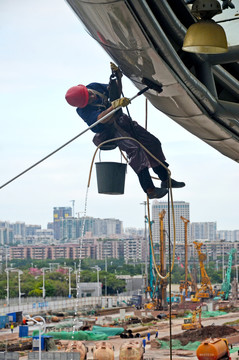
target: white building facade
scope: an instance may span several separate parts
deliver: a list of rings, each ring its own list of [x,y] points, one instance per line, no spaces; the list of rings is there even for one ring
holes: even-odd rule
[[[165,210],[165,214],[163,222],[164,224],[164,228],[169,236],[169,223],[168,218],[170,221],[170,237],[172,242],[174,238],[174,231],[173,218],[172,209],[170,203],[170,217],[168,214],[168,203],[160,201],[154,200],[152,206],[152,218],[153,222],[152,226],[153,240],[155,242],[159,242],[160,236],[160,224],[159,215],[163,209]],[[190,208],[189,203],[182,201],[174,201],[173,205],[174,207],[175,228],[176,230],[176,243],[185,243],[185,225],[181,217],[181,216],[190,221]],[[188,240],[190,240],[189,225],[187,230]]]

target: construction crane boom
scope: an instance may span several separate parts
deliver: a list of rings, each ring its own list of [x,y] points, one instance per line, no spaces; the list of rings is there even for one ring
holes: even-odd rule
[[[206,270],[204,266],[204,262],[206,259],[206,254],[202,253],[201,250],[203,243],[200,243],[195,241],[193,242],[198,253],[199,262],[201,275],[201,286],[197,291],[195,295],[194,300],[198,301],[199,298],[207,298],[212,297],[215,295],[215,291],[213,290],[212,285],[210,279],[207,274]]]
[[[181,216],[181,219],[184,223],[185,241],[185,280],[180,282],[180,293],[184,288],[185,292],[185,296],[187,297],[188,293],[188,287],[192,285],[191,284],[188,280],[188,257],[187,240],[187,229],[189,221],[189,220]]]
[[[223,300],[227,300],[228,299],[231,288],[231,274],[232,262],[233,254],[237,251],[234,249],[235,248],[231,249],[229,254],[228,263],[227,272],[223,283],[221,288],[220,295]]]

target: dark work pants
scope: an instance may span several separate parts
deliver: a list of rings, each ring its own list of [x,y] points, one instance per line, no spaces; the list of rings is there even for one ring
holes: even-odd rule
[[[139,179],[140,185],[146,194],[148,189],[152,189],[155,187],[151,178],[149,171],[147,167],[146,167],[137,174]],[[153,168],[153,170],[158,176],[161,181],[167,180],[168,178],[168,173],[166,169],[161,165],[158,166]],[[169,165],[165,162],[163,163],[167,166]]]

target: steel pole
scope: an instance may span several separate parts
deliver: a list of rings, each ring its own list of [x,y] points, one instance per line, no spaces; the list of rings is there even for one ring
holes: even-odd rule
[[[98,292],[98,298],[100,295],[99,282],[99,269],[97,266],[97,278]]]
[[[19,294],[19,307],[21,304],[21,284],[20,275],[20,271],[18,271],[18,280]]]
[[[42,328],[41,330],[41,324],[39,327],[39,360],[41,360],[41,332]]]
[[[9,306],[9,272],[7,268],[6,267],[7,281],[7,306]]]
[[[224,283],[224,244],[222,244],[222,279]]]
[[[146,228],[147,220],[147,215],[146,210],[147,202],[145,201],[139,204],[144,205],[144,226],[145,224],[144,231],[145,249],[146,249],[145,254],[145,287],[147,290],[148,284],[148,257],[149,249],[147,235],[147,226]],[[147,297],[147,293],[145,293],[146,295]]]
[[[71,298],[71,268],[67,269],[69,270],[69,298]]]
[[[43,291],[42,296],[43,294],[43,299],[45,299],[45,270],[43,267],[43,288],[42,289]]]

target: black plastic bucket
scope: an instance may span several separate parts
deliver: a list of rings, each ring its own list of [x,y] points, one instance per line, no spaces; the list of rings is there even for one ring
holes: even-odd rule
[[[110,162],[97,162],[99,163],[95,163],[96,167],[97,181],[98,189],[98,193],[105,194],[113,195],[117,195],[124,194],[125,178],[127,164],[122,163]]]

